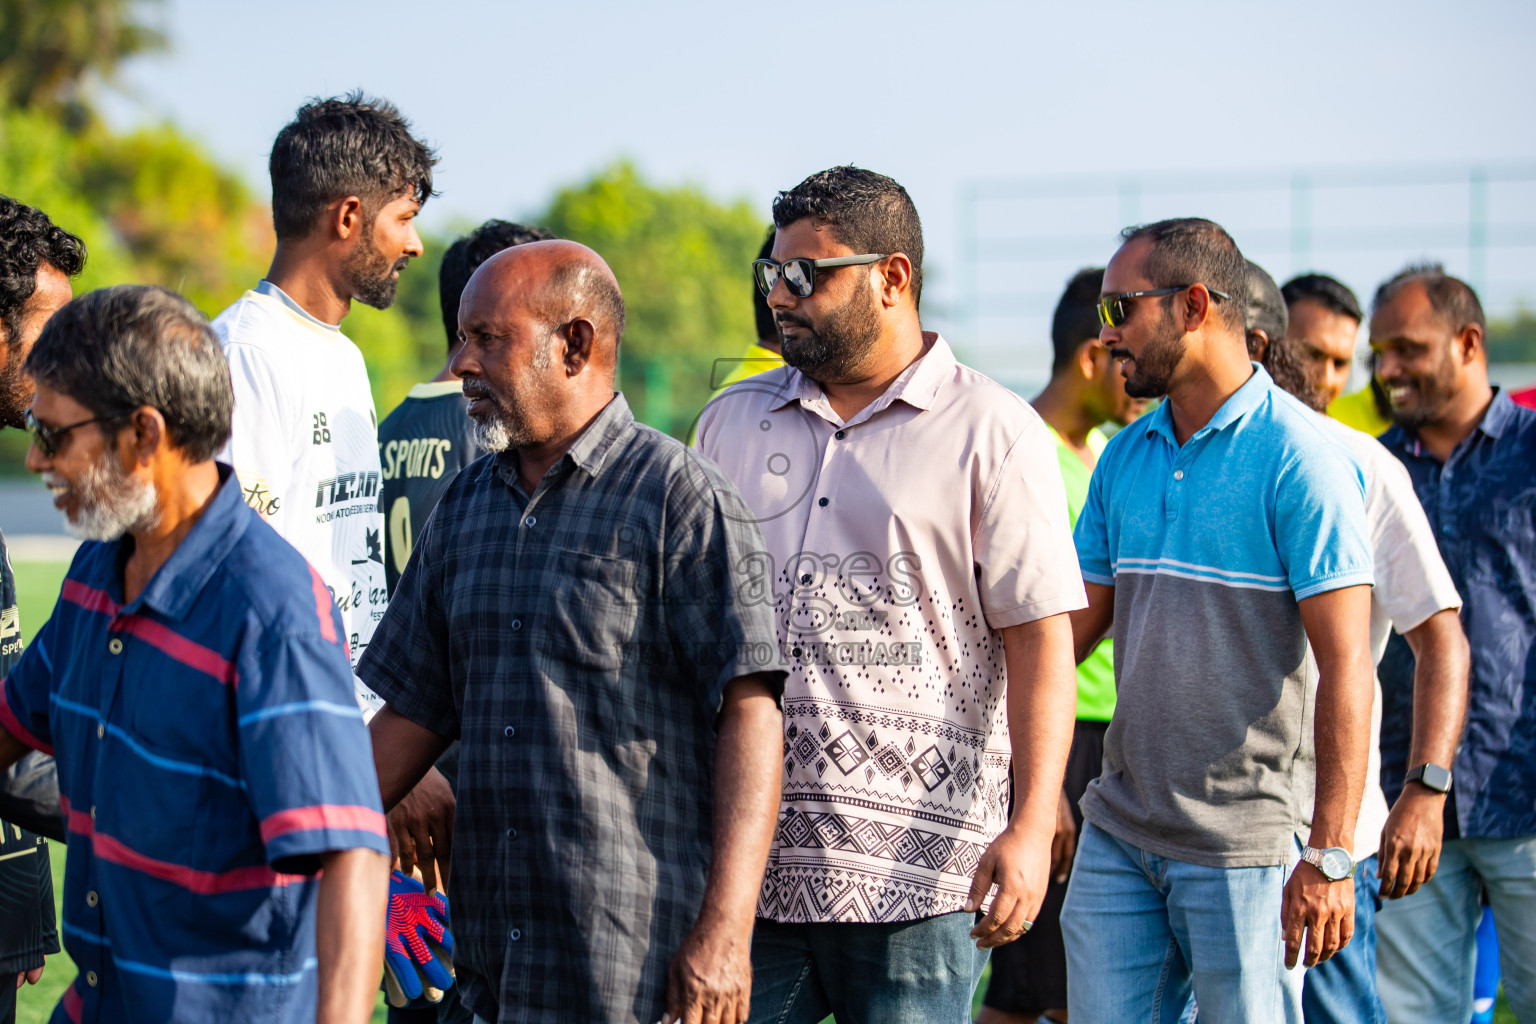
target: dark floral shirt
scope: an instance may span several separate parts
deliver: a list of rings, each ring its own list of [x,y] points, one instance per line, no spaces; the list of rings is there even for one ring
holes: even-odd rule
[[[1405,464],[1439,542],[1440,551],[1464,602],[1460,616],[1471,646],[1472,663],[1467,730],[1454,764],[1453,802],[1461,837],[1515,838],[1536,834],[1536,517],[1536,411],[1518,406],[1500,389],[1479,426],[1442,464],[1423,449],[1414,433],[1395,426],[1380,439]],[[1413,658],[1402,638],[1395,635],[1378,672],[1383,690],[1382,783],[1389,800],[1395,799],[1407,768],[1412,718]]]

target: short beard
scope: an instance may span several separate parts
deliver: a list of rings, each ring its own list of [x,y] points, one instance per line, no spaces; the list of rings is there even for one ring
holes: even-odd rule
[[[1393,422],[1406,429],[1416,431],[1439,422],[1455,393],[1455,370],[1447,351],[1433,378],[1415,378],[1412,382],[1416,387],[1418,402],[1413,410],[1401,410],[1391,406],[1390,416]]]
[[[818,329],[808,318],[792,313],[779,313],[775,319],[781,330],[782,355],[786,362],[815,381],[838,384],[857,381],[859,368],[874,347],[879,337],[881,325],[872,289],[859,288],[844,305],[828,313]],[[782,328],[788,322],[807,329],[809,336],[790,337],[782,333]]]
[[[158,519],[156,489],[153,482],[136,480],[123,471],[113,451],[109,449],[72,484],[53,473],[44,474],[44,480],[50,487],[63,482],[78,496],[77,520],[72,520],[65,515],[65,532],[78,539],[88,541],[114,541],[129,533],[153,527]]]
[[[352,297],[366,305],[379,310],[388,309],[395,301],[398,282],[393,273],[404,269],[409,261],[403,257],[391,263],[373,241],[374,220],[370,219],[362,229],[363,235],[359,243],[345,259],[342,268],[347,277]]]
[[[22,369],[24,360],[19,352],[12,350],[6,344],[5,363],[0,368],[0,426],[24,430],[25,422],[24,413],[31,400],[31,391]]]
[[[1125,391],[1130,397],[1147,399],[1163,397],[1167,394],[1169,384],[1185,353],[1181,331],[1174,321],[1170,307],[1166,311],[1158,330],[1143,347],[1142,356],[1132,359],[1133,374],[1125,379]]]
[[[472,437],[477,448],[483,451],[500,453],[512,448],[523,448],[540,441],[524,419],[502,405],[499,399],[477,379],[471,378],[475,382],[470,390],[474,397],[484,398],[492,403],[495,411],[485,416],[470,415]],[[548,370],[553,362],[548,342],[535,348],[531,361],[532,369],[540,371]]]
[[[1316,412],[1325,414],[1329,398],[1324,389],[1309,378],[1305,369],[1295,357],[1291,344],[1283,338],[1270,343],[1264,363],[1265,368],[1276,385]]]

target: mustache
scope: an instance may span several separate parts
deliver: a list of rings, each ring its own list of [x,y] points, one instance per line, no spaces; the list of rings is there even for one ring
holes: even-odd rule
[[[775,315],[775,321],[781,330],[787,324],[792,324],[803,328],[807,330],[814,330],[813,325],[809,318],[803,316],[790,313],[779,313]]]
[[[1134,358],[1132,354],[1129,350],[1121,348],[1109,348],[1109,354],[1113,359],[1122,360],[1133,360]]]

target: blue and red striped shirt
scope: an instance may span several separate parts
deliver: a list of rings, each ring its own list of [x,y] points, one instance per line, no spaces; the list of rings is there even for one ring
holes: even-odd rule
[[[243,503],[237,479],[220,465],[222,485],[195,526],[134,602],[122,601],[122,571],[132,540],[81,545],[52,615],[0,688],[0,725],[31,746],[55,754],[69,831],[62,932],[80,974],[54,1012],[53,1021],[313,1021],[316,996],[315,912],[320,854],[357,848],[388,852],[370,743],[357,705],[341,622],[330,594],[308,562]]]

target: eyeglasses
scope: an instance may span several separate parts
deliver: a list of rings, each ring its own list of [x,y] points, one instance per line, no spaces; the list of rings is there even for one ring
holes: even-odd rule
[[[46,458],[53,458],[58,454],[59,444],[63,437],[71,431],[90,424],[124,419],[129,413],[121,413],[95,417],[59,427],[51,428],[42,426],[34,417],[32,412],[29,408],[25,413],[25,428],[30,434],[34,443]]]
[[[767,258],[754,261],[753,270],[757,285],[764,296],[768,295],[781,277],[792,294],[800,298],[810,297],[814,290],[817,269],[871,264],[886,258],[887,254],[863,254],[825,259],[794,258],[780,263]]]
[[[1192,287],[1192,284],[1144,291],[1115,293],[1101,297],[1096,308],[1101,326],[1118,328],[1125,323],[1129,315],[1125,305],[1126,300],[1144,297],[1156,297],[1174,294]],[[1218,301],[1231,299],[1228,294],[1214,289],[1208,289],[1209,294]]]

